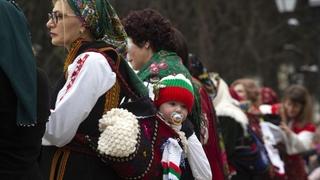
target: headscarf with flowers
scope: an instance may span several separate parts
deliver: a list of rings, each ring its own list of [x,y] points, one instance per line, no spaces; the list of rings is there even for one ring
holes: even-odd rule
[[[108,0],[67,0],[70,6],[77,16],[79,16],[86,26],[97,40],[101,39],[105,41],[109,44],[117,48],[121,46],[125,45],[125,40],[127,36],[119,18],[115,11],[111,5]]]
[[[137,74],[142,81],[150,81],[151,83],[155,83],[159,81],[164,77],[181,73],[182,74],[190,80],[191,76],[189,72],[183,64],[181,58],[175,53],[162,50],[161,51],[154,53],[152,57],[140,70]]]
[[[77,16],[79,16],[82,21],[85,25],[90,31],[93,35],[96,40],[98,40],[95,44],[101,44],[98,41],[101,42],[104,41],[108,45],[115,49],[120,56],[121,67],[128,75],[130,87],[137,91],[139,95],[144,96],[148,94],[147,90],[143,84],[130,67],[124,59],[123,53],[126,49],[126,41],[127,35],[124,29],[118,16],[112,6],[108,0],[67,0],[67,1],[71,8]],[[65,65],[65,72],[69,64],[75,59],[75,54],[69,52]],[[79,45],[83,46],[83,43],[80,38]],[[78,55],[79,53],[78,49],[74,48],[77,53]],[[74,44],[74,47],[76,46],[77,40]],[[99,48],[94,46],[90,48]]]

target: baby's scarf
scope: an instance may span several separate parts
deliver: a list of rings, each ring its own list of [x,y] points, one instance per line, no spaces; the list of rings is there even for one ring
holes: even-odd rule
[[[163,169],[163,180],[176,180],[180,179],[181,175],[181,170],[179,166],[181,161],[182,149],[178,143],[177,140],[170,138],[169,138],[164,145],[164,148],[161,161]]]

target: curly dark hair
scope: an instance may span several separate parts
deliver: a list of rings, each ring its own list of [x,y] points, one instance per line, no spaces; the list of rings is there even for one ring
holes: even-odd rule
[[[132,11],[122,20],[125,30],[129,36],[137,46],[142,47],[147,42],[149,42],[151,47],[154,52],[161,50],[172,50],[173,44],[172,25],[170,21],[166,18],[162,16],[159,12],[153,9],[148,8],[142,10]]]
[[[184,36],[181,31],[174,27],[172,28],[173,34],[173,38],[171,38],[175,41],[173,42],[174,46],[172,50],[172,51],[176,52],[179,57],[181,57],[183,64],[190,72],[189,52],[187,41],[185,37]]]

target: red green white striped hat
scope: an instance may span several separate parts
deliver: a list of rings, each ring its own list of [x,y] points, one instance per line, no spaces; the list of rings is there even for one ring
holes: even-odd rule
[[[186,105],[188,112],[191,112],[192,106],[194,102],[194,92],[193,87],[189,79],[188,79],[182,74],[179,74],[175,75],[170,75],[163,78],[154,86],[154,90],[155,98],[154,102],[157,107],[166,102],[173,101],[177,101],[182,103]]]

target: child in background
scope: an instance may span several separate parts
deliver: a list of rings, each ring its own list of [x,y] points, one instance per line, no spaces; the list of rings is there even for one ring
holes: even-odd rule
[[[212,180],[212,175],[209,163],[201,144],[190,126],[192,126],[190,122],[186,118],[191,111],[194,99],[193,87],[190,81],[186,77],[180,74],[174,76],[170,75],[161,79],[155,86],[154,89],[155,98],[154,102],[159,111],[159,115],[164,122],[179,134],[180,140],[171,138],[169,138],[163,146],[164,148],[161,161],[164,172],[163,179],[170,179],[174,176],[174,179],[179,179],[179,176],[175,176],[170,169],[181,173],[180,166],[184,160],[182,155],[185,154],[187,158],[187,161],[190,165],[191,171],[194,178],[195,179]],[[182,174],[182,179],[193,179],[192,177],[187,177]]]
[[[316,128],[312,121],[312,109],[311,98],[307,89],[300,85],[290,85],[284,92],[281,104],[275,104],[270,106],[264,105],[260,106],[260,109],[263,114],[277,114],[281,117],[280,126],[283,136],[280,141],[282,142],[278,147],[281,153],[285,164],[285,170],[287,179],[300,180],[307,180],[307,174],[305,166],[305,162],[301,154],[311,150],[312,150],[312,142],[315,132]]]
[[[305,167],[304,162],[300,153],[310,150],[312,147],[312,139],[315,132],[315,126],[312,122],[312,108],[310,96],[307,90],[303,86],[297,85],[292,85],[286,89],[283,96],[282,106],[283,110],[281,116],[282,121],[280,126],[285,133],[289,141],[285,142],[287,155],[284,156],[286,172],[288,179],[297,180],[307,179],[307,175],[305,171]]]
[[[308,151],[312,149],[312,141],[316,128],[312,121],[312,110],[311,99],[307,89],[300,85],[291,85],[285,90],[281,104],[277,104],[270,106],[263,106],[259,108],[264,114],[268,113],[273,114],[279,114],[281,118],[280,127],[283,132],[284,139],[282,140],[284,147],[279,149],[280,151],[282,150],[283,157],[285,164],[285,170],[287,179],[294,180],[302,180],[307,179],[307,174],[305,168],[305,163],[301,154]]]
[[[312,150],[308,152],[307,157],[306,157],[308,161],[308,168],[309,174],[308,179],[311,180],[316,180],[320,179],[320,126],[317,126],[314,136],[312,144],[313,148]]]

